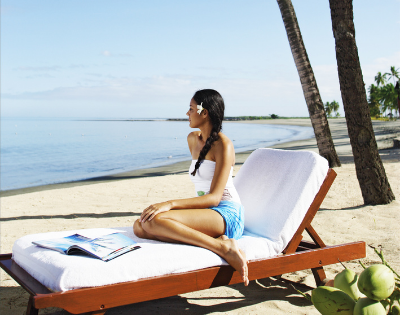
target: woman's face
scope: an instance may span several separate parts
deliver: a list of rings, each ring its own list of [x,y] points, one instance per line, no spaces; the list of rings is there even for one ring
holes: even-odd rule
[[[188,111],[186,114],[189,118],[189,126],[192,128],[197,128],[203,124],[204,124],[206,120],[204,116],[204,109],[203,112],[200,114],[198,114],[198,110],[197,106],[198,104],[193,100],[195,99],[191,99],[190,104],[190,106]]]

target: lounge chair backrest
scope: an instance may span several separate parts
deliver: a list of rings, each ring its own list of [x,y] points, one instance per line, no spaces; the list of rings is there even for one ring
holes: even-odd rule
[[[286,247],[301,223],[307,211],[324,180],[329,168],[327,160],[312,151],[297,151],[270,149],[257,149],[246,160],[234,179],[234,183],[245,209],[245,231],[254,234],[270,239],[275,243],[280,252]]]

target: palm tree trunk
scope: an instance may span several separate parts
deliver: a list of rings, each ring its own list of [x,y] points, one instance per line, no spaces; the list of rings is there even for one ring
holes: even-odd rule
[[[379,154],[373,129],[370,114],[366,97],[366,93],[355,38],[355,30],[353,20],[353,9],[352,0],[329,0],[330,4],[333,32],[336,45],[336,54],[340,86],[348,130],[354,158],[357,176],[360,186],[365,204],[386,204],[391,202],[395,198],[389,183]]]
[[[296,16],[291,0],[277,0],[281,13],[295,63],[300,79],[304,95],[308,109],[311,121],[314,131],[320,155],[327,159],[330,167],[341,166],[341,164],[335,149],[330,130],[323,103],[319,92],[314,74],[305,48]]]

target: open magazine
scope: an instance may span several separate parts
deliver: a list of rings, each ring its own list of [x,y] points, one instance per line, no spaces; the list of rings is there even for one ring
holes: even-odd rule
[[[106,235],[95,238],[91,238],[78,234],[71,235],[66,237],[54,239],[37,241],[31,242],[38,246],[58,251],[67,255],[76,254],[88,254],[103,261],[107,261],[126,253],[140,248],[135,241],[120,233],[115,233]]]

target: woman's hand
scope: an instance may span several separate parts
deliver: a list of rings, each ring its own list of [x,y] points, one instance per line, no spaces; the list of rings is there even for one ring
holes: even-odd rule
[[[161,202],[163,203],[159,203],[151,205],[144,210],[141,215],[139,221],[142,223],[148,220],[150,221],[159,213],[166,212],[170,210],[171,208],[171,203],[169,202]]]

